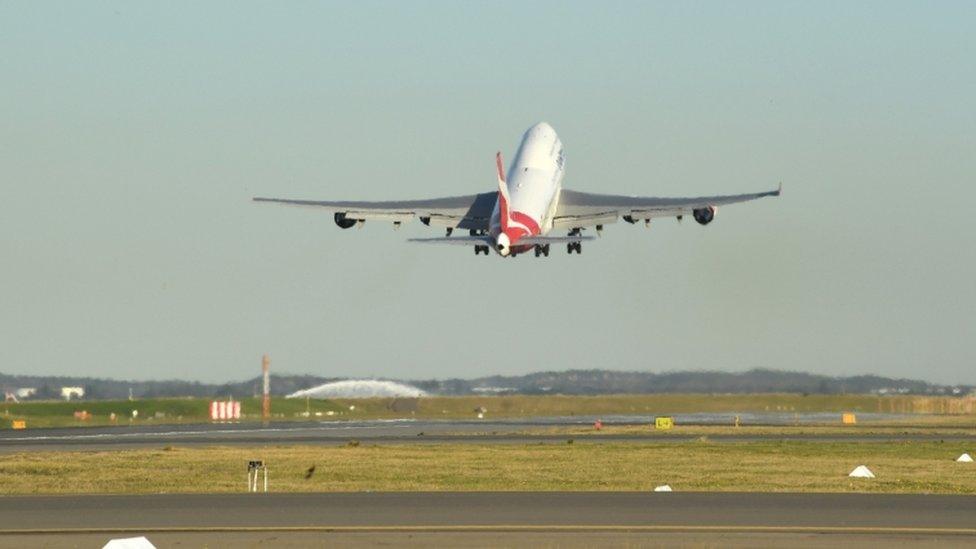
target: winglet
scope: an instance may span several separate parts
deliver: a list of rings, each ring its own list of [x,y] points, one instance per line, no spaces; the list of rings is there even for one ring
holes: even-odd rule
[[[782,190],[783,186],[781,181],[780,180],[778,188],[776,192],[776,196],[781,196],[782,194]]]
[[[496,161],[499,190],[498,205],[499,203],[499,216],[501,228],[503,232],[508,229],[509,217],[509,197],[507,185],[505,178],[502,156],[499,150],[496,155]]]

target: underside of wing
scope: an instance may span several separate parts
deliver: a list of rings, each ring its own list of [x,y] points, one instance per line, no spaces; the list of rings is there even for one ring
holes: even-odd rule
[[[464,229],[487,230],[498,193],[491,192],[472,195],[439,198],[423,200],[389,201],[321,201],[255,197],[254,201],[317,209],[335,213],[335,223],[344,229],[368,220],[376,220],[401,223],[417,217],[425,224]]]
[[[650,197],[640,197],[587,193],[563,189],[560,194],[559,201],[553,220],[554,228],[583,227],[613,223],[619,218],[632,222],[642,219],[646,220],[662,217],[680,217],[686,215],[694,215],[699,222],[710,222],[716,208],[720,206],[753,200],[769,196],[780,196],[781,189],[764,192],[733,195],[680,198]]]

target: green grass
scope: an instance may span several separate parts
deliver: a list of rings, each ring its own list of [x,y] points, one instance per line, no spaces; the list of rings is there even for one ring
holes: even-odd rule
[[[432,397],[417,399],[395,399],[389,398],[314,400],[308,402],[311,420],[420,418],[429,419],[474,419],[478,407],[487,408],[486,419],[542,416],[605,415],[648,415],[705,412],[719,413],[756,412],[803,413],[812,412],[867,412],[937,414],[974,413],[974,400],[970,398],[857,395],[823,395],[771,394],[738,395],[668,394],[664,395],[544,396],[488,396]],[[13,419],[25,419],[28,427],[102,425],[111,424],[110,414],[115,413],[119,424],[130,423],[132,410],[138,410],[139,416],[133,422],[208,422],[209,399],[167,398],[111,401],[38,402],[6,403],[0,407],[0,427],[8,427]],[[273,398],[272,411],[275,420],[302,420],[307,407],[304,399]],[[242,403],[243,421],[260,421],[260,398],[243,398]],[[89,421],[79,421],[73,418],[74,411],[86,410],[94,416]]]
[[[976,465],[953,462],[960,453],[975,450],[965,443],[915,442],[894,443],[798,442],[712,443],[705,441],[682,443],[589,443],[578,441],[572,444],[479,445],[469,444],[322,447],[318,446],[269,447],[245,449],[239,447],[175,448],[105,452],[50,452],[3,455],[0,459],[3,494],[243,492],[246,459],[264,459],[269,465],[271,490],[278,492],[397,490],[489,490],[588,490],[645,491],[665,482],[678,491],[890,492],[976,494]],[[863,463],[877,475],[877,479],[850,479],[846,474]],[[306,480],[307,470],[314,465],[316,471]]]
[[[151,399],[60,402],[56,401],[6,403],[0,407],[0,425],[9,428],[13,419],[26,420],[28,428],[37,427],[83,426],[139,423],[195,423],[209,421],[209,406],[212,399],[174,398]],[[272,402],[273,419],[301,419],[300,414],[306,411],[305,400],[274,398]],[[312,419],[324,419],[341,415],[327,416],[328,412],[335,414],[349,413],[348,406],[344,408],[332,401],[311,400],[308,404]],[[261,398],[245,398],[241,400],[243,421],[261,421]],[[75,411],[86,411],[93,417],[84,421],[74,419]],[[116,421],[112,422],[109,416],[116,413]],[[133,419],[132,410],[138,411],[138,416]],[[323,416],[315,417],[317,411]]]

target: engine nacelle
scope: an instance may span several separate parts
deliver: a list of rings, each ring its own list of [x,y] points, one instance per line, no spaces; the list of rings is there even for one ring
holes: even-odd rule
[[[703,226],[708,224],[713,221],[717,209],[711,205],[706,208],[694,209],[693,212],[693,216],[696,222]]]
[[[347,218],[345,212],[336,212],[334,215],[334,220],[337,226],[343,229],[348,229],[356,225],[357,220]]]

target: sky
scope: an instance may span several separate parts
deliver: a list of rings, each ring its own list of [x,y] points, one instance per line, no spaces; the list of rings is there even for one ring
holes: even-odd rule
[[[439,378],[585,368],[656,371],[773,368],[837,375],[875,374],[950,383],[976,383],[976,215],[976,61],[976,3],[956,2],[350,2],[0,2],[0,372],[213,381],[245,379],[259,374],[262,353],[271,354],[272,371],[348,377]],[[479,256],[464,248],[411,245],[406,238],[443,234],[414,221],[397,231],[384,222],[342,232],[326,213],[250,202],[253,196],[343,200],[409,199],[487,192],[495,187],[494,152],[511,157],[525,128],[543,119],[553,125],[566,147],[566,189],[659,197],[763,192],[783,183],[783,196],[722,208],[710,226],[664,219],[644,225],[613,224],[578,257],[554,249],[551,258]]]

